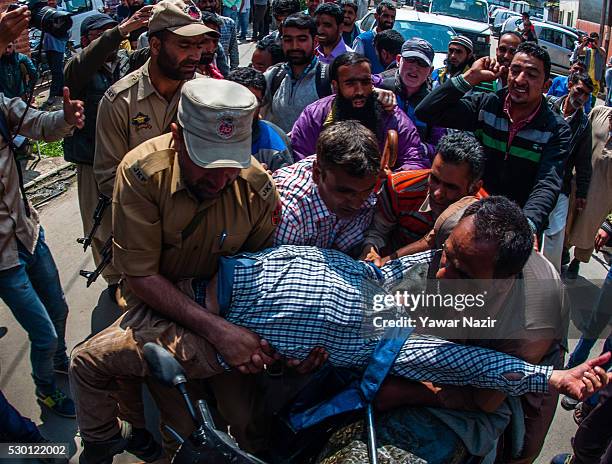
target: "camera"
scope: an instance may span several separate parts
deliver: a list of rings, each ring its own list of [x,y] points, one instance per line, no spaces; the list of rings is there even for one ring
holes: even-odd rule
[[[63,38],[67,36],[72,26],[72,20],[70,12],[60,11],[48,6],[45,0],[31,0],[28,2],[23,0],[16,3],[11,3],[6,11],[11,11],[23,6],[27,6],[31,12],[30,24],[37,29],[50,34],[58,38]]]

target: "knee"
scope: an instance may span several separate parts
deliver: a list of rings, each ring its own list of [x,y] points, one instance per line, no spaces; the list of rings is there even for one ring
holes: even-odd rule
[[[37,335],[30,338],[32,349],[41,352],[49,353],[53,354],[57,350],[58,342],[58,337],[52,326],[46,333]]]

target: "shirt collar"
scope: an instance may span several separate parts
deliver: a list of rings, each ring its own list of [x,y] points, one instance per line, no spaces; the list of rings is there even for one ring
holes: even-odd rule
[[[510,114],[510,110],[511,102],[509,92],[506,95],[503,108],[504,112],[510,121],[511,125],[518,125],[521,127],[523,127],[531,122],[536,116],[539,112],[541,108],[542,104],[542,99],[539,103],[535,110],[526,118],[521,121],[513,121]]]
[[[430,203],[430,198],[428,193],[427,195],[421,206],[420,206],[418,211],[421,213],[427,213],[432,211]]]
[[[347,51],[347,47],[341,35],[340,40],[331,52],[327,58],[332,59]],[[317,45],[315,49],[316,54],[319,56],[326,57],[323,53],[321,45]]]
[[[159,95],[152,82],[149,74],[150,58],[141,69],[141,78],[139,79],[138,86],[137,98],[139,101],[148,98],[152,93],[156,93]]]

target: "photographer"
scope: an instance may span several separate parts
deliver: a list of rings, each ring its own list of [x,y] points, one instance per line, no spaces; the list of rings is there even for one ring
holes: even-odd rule
[[[60,283],[57,269],[44,239],[44,232],[38,221],[38,215],[25,196],[21,169],[14,157],[12,146],[13,135],[17,134],[34,139],[57,140],[68,134],[75,127],[82,128],[84,124],[83,105],[80,101],[71,100],[68,88],[63,89],[63,111],[41,112],[28,108],[21,98],[9,99],[0,94],[0,195],[0,296],[27,333],[31,344],[31,360],[36,392],[39,402],[56,414],[67,417],[75,417],[74,402],[56,386],[55,373],[67,373],[68,363],[65,342],[65,329],[68,309]],[[28,26],[30,13],[25,6],[0,14],[0,50],[16,39]]]
[[[584,62],[587,73],[594,83],[594,87],[591,98],[591,107],[594,107],[596,99],[598,95],[600,87],[600,81],[602,78],[605,66],[606,56],[606,52],[604,48],[599,45],[599,33],[593,32],[588,36],[583,36],[575,48],[569,62],[574,62],[580,59]]]

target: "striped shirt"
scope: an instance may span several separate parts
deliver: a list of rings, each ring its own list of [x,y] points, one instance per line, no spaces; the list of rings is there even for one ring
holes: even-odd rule
[[[217,17],[221,22],[219,43],[220,42],[229,61],[230,69],[234,69],[239,66],[239,53],[235,21],[227,16],[217,15]]]

